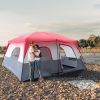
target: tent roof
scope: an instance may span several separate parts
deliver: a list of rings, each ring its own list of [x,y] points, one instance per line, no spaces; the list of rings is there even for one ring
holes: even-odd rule
[[[71,39],[59,34],[44,32],[35,32],[33,33],[24,35],[14,39],[10,40],[9,43],[14,43],[27,42],[31,43],[32,42],[56,42],[56,41],[60,42],[64,42],[64,43],[68,42],[72,42],[72,43],[77,41],[72,39]]]

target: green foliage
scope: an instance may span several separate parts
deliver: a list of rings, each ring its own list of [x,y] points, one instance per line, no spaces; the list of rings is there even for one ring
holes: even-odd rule
[[[95,42],[94,41],[90,41],[90,45],[89,45],[91,48],[96,47]]]
[[[100,36],[97,36],[95,40],[96,46],[96,47],[100,47]]]
[[[80,39],[78,43],[80,47],[84,47],[82,48],[87,47],[92,47],[90,48],[96,47],[100,47],[100,36],[90,35],[90,36],[87,40],[83,39]]]
[[[4,46],[0,46],[0,53],[4,53],[5,49],[5,47]]]
[[[84,39],[80,39],[79,42],[79,46],[84,48],[85,47],[89,46],[88,45],[86,40]]]

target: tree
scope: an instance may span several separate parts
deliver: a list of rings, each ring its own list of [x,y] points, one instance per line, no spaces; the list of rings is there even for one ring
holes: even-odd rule
[[[4,53],[5,51],[5,47],[4,46],[0,46],[0,53]]]
[[[84,39],[80,39],[78,44],[79,44],[80,47],[84,47],[83,48],[88,46],[87,41]]]
[[[97,36],[95,39],[95,43],[98,43],[96,44],[100,43],[100,36]]]
[[[100,36],[90,35],[90,36],[87,40],[83,39],[80,39],[78,42],[79,46],[85,48],[85,47],[89,47],[93,48],[94,47],[98,47],[96,46],[100,47]]]
[[[96,46],[94,45],[96,45],[94,41],[90,41],[90,47],[92,48]]]
[[[89,48],[90,46],[90,42],[92,41],[88,40],[87,39],[87,44]]]
[[[0,45],[0,54],[2,51],[2,47]]]

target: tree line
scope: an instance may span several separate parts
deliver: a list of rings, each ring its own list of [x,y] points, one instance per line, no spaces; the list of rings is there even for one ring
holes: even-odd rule
[[[78,42],[79,46],[83,48],[87,48],[100,47],[100,36],[96,36],[92,34],[93,35],[89,35],[91,36],[87,39],[80,39]]]
[[[5,46],[0,46],[0,53],[3,54],[5,50]]]

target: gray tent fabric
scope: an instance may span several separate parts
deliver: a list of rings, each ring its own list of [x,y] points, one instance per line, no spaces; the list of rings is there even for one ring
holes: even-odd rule
[[[13,71],[13,75],[14,73],[21,82],[22,69],[23,65],[23,63],[18,62],[16,59],[12,58],[4,57],[4,59],[2,65],[5,66],[6,66],[6,68],[10,70],[12,73]]]

